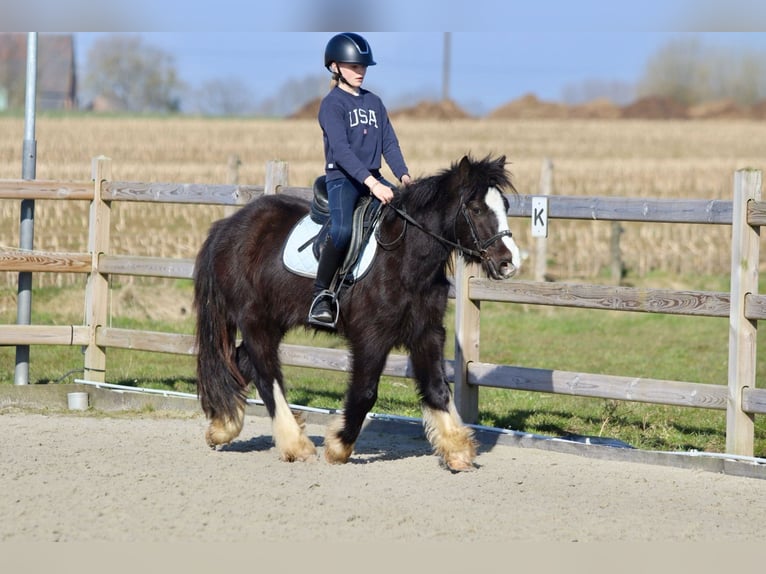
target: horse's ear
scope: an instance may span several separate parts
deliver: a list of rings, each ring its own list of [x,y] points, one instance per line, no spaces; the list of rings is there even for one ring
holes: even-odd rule
[[[496,161],[499,166],[503,168],[505,167],[506,163],[506,155],[500,155],[502,156],[498,157]]]
[[[458,173],[462,181],[466,179],[470,171],[471,165],[471,161],[468,155],[464,155],[460,161],[458,167]]]

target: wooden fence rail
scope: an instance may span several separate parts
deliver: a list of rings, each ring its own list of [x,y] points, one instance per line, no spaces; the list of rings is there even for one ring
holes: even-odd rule
[[[729,292],[686,291],[532,281],[494,282],[480,277],[479,267],[458,260],[454,281],[455,311],[455,357],[446,364],[446,375],[453,384],[458,409],[465,422],[477,422],[479,391],[481,386],[724,410],[727,417],[726,453],[753,456],[754,415],[766,413],[766,389],[756,389],[756,356],[757,320],[766,318],[766,296],[757,294],[760,226],[766,224],[766,202],[761,202],[761,171],[743,170],[734,173],[734,201],[674,200],[597,197],[570,197],[547,195],[549,218],[726,225],[732,226],[731,288]],[[0,199],[90,200],[89,249],[79,254],[0,248],[0,271],[88,273],[85,297],[85,325],[59,326],[37,325],[0,325],[0,345],[80,345],[85,347],[84,370],[86,380],[105,381],[107,347],[192,355],[196,353],[193,335],[112,328],[106,325],[109,274],[180,278],[192,278],[194,260],[109,254],[110,210],[114,201],[241,205],[265,193],[284,193],[309,198],[312,190],[288,186],[287,163],[270,162],[264,186],[121,182],[111,182],[111,159],[100,157],[93,160],[92,182],[0,180]],[[530,368],[480,362],[480,301],[490,301],[581,308],[730,318],[728,386]],[[351,367],[346,351],[284,344],[280,352],[284,365],[346,371]],[[529,218],[532,214],[532,195],[510,197],[509,217]],[[389,376],[412,377],[407,356],[390,355],[384,373]]]

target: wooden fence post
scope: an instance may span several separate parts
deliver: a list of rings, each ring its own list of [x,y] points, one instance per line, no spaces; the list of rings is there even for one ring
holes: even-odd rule
[[[621,284],[624,272],[624,265],[620,245],[621,236],[624,230],[620,221],[611,221],[610,253],[610,261],[611,277],[614,284],[619,285]]]
[[[86,286],[86,323],[89,329],[89,337],[84,359],[84,380],[105,382],[106,354],[105,347],[98,346],[96,340],[99,328],[106,324],[108,299],[108,275],[99,272],[99,257],[108,252],[110,228],[111,202],[104,201],[101,196],[102,183],[111,179],[112,168],[111,159],[103,156],[92,159],[92,176],[94,183],[94,197],[90,206],[88,249],[91,255],[91,267]]]
[[[227,169],[228,174],[227,181],[230,184],[235,185],[239,185],[239,168],[242,162],[237,154],[232,154],[228,156]],[[228,205],[224,207],[224,216],[228,217],[238,210],[238,206]]]
[[[241,164],[241,161],[238,155],[234,154],[230,154],[228,158],[227,163],[228,178],[228,183],[236,185],[239,183],[239,168]]]
[[[547,269],[547,237],[537,237],[535,243],[534,280],[540,282],[546,281]],[[539,184],[539,195],[544,196],[548,196],[552,194],[553,184],[553,163],[549,158],[545,158],[542,165]]]
[[[757,321],[746,319],[745,314],[747,296],[758,292],[759,243],[760,227],[748,225],[748,205],[750,201],[761,201],[761,171],[746,169],[735,171],[732,231],[731,284],[729,330],[728,386],[726,425],[726,453],[753,456],[754,450],[754,416],[742,411],[743,391],[747,388],[755,388],[756,376],[756,351]]]
[[[266,173],[264,189],[264,194],[274,194],[279,192],[279,187],[288,185],[289,177],[289,165],[287,162],[278,160],[272,160],[267,163],[266,168]]]
[[[478,264],[472,263],[467,263],[461,255],[457,255],[455,278],[455,338],[454,381],[454,397],[456,408],[462,419],[465,423],[474,424],[478,421],[478,386],[468,384],[468,367],[470,363],[479,359],[480,328],[480,301],[474,301],[469,298],[469,282],[471,278],[479,275],[480,268]]]

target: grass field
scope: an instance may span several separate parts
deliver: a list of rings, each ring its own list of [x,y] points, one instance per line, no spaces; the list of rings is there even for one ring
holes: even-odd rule
[[[687,381],[726,385],[727,372],[728,320],[720,319],[551,308],[485,302],[482,306],[481,361],[551,369]],[[725,445],[725,413],[717,411],[484,388],[480,390],[480,424],[555,436],[574,434],[616,438],[645,449],[723,452]],[[188,281],[176,281],[157,292],[156,285],[113,285],[109,325],[121,327],[193,333],[193,317],[187,312],[192,290]],[[107,382],[196,393],[194,359],[190,357],[114,349],[107,350]],[[342,408],[346,374],[312,369],[289,367],[285,368],[289,402],[320,408]],[[33,346],[29,378],[35,383],[67,383],[82,375],[83,358],[80,348]],[[74,287],[40,289],[35,293],[33,322],[45,324],[76,324],[82,320],[82,292]],[[375,412],[421,416],[411,381],[384,376]],[[331,336],[307,334],[300,330],[290,333],[287,342],[341,348],[342,341]],[[10,384],[13,379],[14,347],[0,347],[0,384]],[[766,456],[766,419],[757,417],[756,455]],[[446,357],[454,357],[452,309],[445,320],[448,331]],[[723,287],[721,278],[707,278],[695,284],[698,289],[716,290]],[[759,353],[759,374],[766,372],[766,353]],[[655,283],[664,281],[659,277],[650,277]]]
[[[766,157],[766,121],[506,121],[464,120],[448,122],[410,120],[395,125],[413,175],[432,174],[464,155],[507,154],[519,193],[536,193],[543,161],[548,157],[554,162],[556,195],[730,199],[734,170],[746,167],[762,168]],[[248,119],[41,117],[37,121],[38,179],[89,180],[91,158],[102,154],[113,158],[115,180],[211,183],[229,183],[229,157],[240,158],[239,183],[263,184],[267,160],[289,161],[291,185],[308,186],[322,169],[321,136],[316,122]],[[483,309],[481,361],[546,368],[725,384],[728,331],[727,320],[484,304]],[[481,389],[481,423],[547,434],[573,433],[616,437],[642,448],[724,450],[725,420],[723,412]],[[649,287],[728,290],[730,227],[623,224],[622,249],[629,283]],[[224,208],[180,205],[122,204],[114,206],[111,248],[114,253],[193,258],[211,222],[224,214]],[[191,333],[189,282],[114,278],[110,320],[115,325]],[[604,222],[552,222],[548,249],[549,269],[556,280],[599,281],[608,275],[610,223]],[[194,391],[194,366],[191,358],[109,349],[107,380],[118,383],[155,385]],[[60,201],[37,201],[35,247],[43,250],[84,251],[87,239],[87,205]],[[83,275],[35,274],[32,322],[67,324],[83,322]],[[289,401],[315,406],[339,407],[342,400],[344,375],[305,369],[288,369]],[[80,348],[34,347],[31,372],[33,382],[70,381],[82,367]],[[22,117],[0,117],[0,178],[18,178],[21,172]],[[419,416],[416,399],[409,381],[384,378],[376,411]],[[18,201],[0,200],[0,245],[18,245]],[[0,323],[15,322],[16,274],[0,274]],[[0,383],[12,382],[14,349],[0,347]],[[510,220],[518,244],[530,250],[529,221]],[[755,454],[766,457],[766,430],[759,416]],[[292,333],[290,341],[306,342],[306,334]],[[320,339],[316,344],[340,346],[341,341]],[[764,375],[764,353],[760,353],[759,379]],[[521,277],[530,279],[530,261]]]

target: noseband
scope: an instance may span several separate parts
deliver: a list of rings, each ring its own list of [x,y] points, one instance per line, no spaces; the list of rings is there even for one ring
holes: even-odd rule
[[[470,216],[466,203],[462,202],[460,208],[460,212],[468,224],[474,244],[475,249],[464,246],[432,232],[415,220],[403,210],[389,204],[385,205],[393,210],[406,222],[400,235],[391,243],[382,243],[379,234],[379,227],[376,233],[376,238],[381,247],[386,248],[390,248],[399,242],[404,236],[406,229],[406,224],[410,223],[425,233],[438,241],[459,251],[461,255],[469,255],[484,260],[488,260],[487,250],[492,244],[504,237],[512,237],[511,230],[504,230],[495,234],[483,242],[479,239],[477,230],[475,224]],[[457,224],[457,215],[453,227],[453,230]]]

